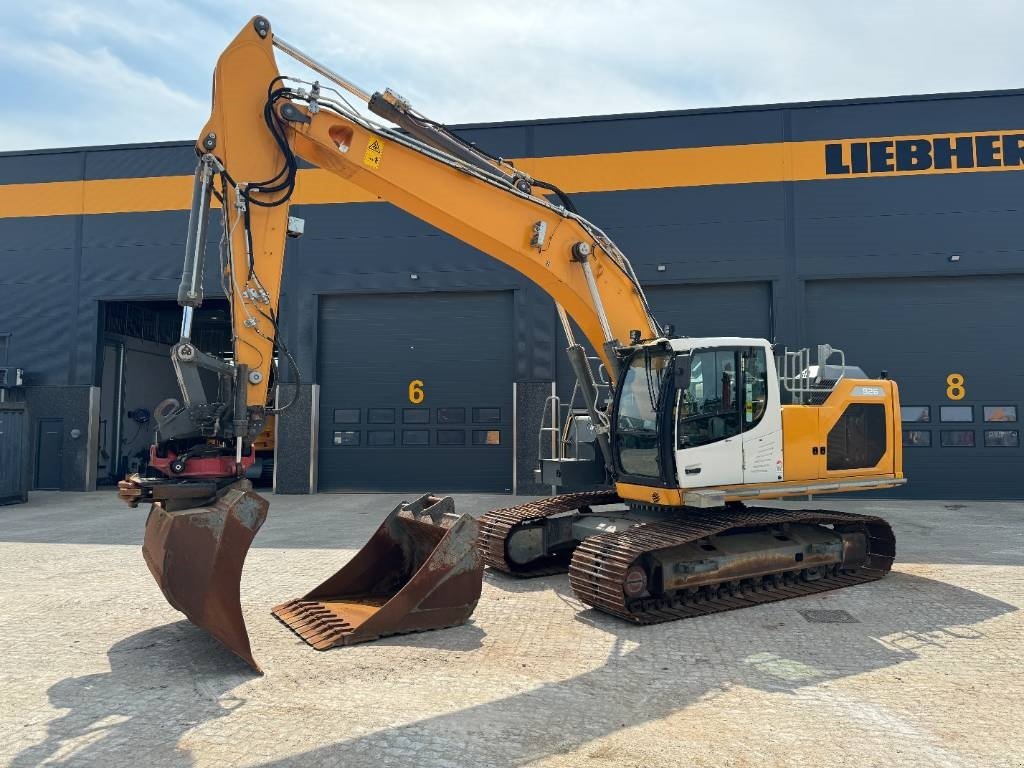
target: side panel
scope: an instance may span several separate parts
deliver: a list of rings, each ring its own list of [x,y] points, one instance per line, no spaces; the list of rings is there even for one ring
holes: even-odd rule
[[[821,443],[819,425],[819,408],[815,406],[799,405],[787,405],[782,407],[782,415],[784,446],[784,480],[789,481],[817,479],[820,465],[818,450]]]
[[[894,473],[896,451],[893,424],[894,415],[891,381],[851,380],[840,381],[826,402],[819,407],[819,478],[826,479]]]

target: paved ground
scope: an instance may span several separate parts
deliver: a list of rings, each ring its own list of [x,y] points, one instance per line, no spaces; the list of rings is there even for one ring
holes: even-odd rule
[[[109,491],[90,494],[34,493],[30,505],[0,508],[0,763],[12,765],[181,766],[657,766],[1023,766],[1024,751],[1024,503],[860,503],[861,508],[893,521],[900,551],[895,573],[883,581],[838,592],[660,626],[637,628],[584,608],[573,597],[565,575],[523,582],[488,573],[481,602],[470,625],[318,654],[271,618],[269,607],[312,586],[352,555],[395,501],[394,496],[277,497],[247,562],[241,591],[255,651],[267,674],[259,678],[164,603],[139,554],[145,512],[122,509]],[[818,608],[846,610],[857,623],[811,624],[800,611]],[[509,503],[509,497],[461,497],[460,508],[475,511]],[[859,503],[849,499],[829,506],[854,511]]]

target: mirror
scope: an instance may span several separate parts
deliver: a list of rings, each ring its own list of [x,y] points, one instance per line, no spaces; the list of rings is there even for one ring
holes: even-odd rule
[[[689,388],[691,369],[691,357],[689,353],[682,353],[675,356],[673,360],[673,374],[675,387],[677,391],[684,391]]]

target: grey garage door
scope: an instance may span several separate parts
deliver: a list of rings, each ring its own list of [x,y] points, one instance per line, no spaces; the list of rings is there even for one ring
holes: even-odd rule
[[[743,336],[761,338],[771,338],[771,285],[767,282],[730,283],[671,285],[648,287],[646,293],[656,318],[663,324],[674,324],[676,333],[688,336]]]
[[[745,336],[763,338],[771,338],[771,284],[766,282],[727,283],[668,285],[648,286],[645,291],[655,317],[662,325],[673,324],[677,334],[691,336]],[[557,351],[559,394],[563,397],[570,396],[575,379],[563,352],[565,345],[564,336],[559,329],[559,347]],[[577,338],[581,338],[577,328]]]
[[[511,292],[360,295],[321,298],[319,336],[320,419],[318,480],[320,490],[391,490],[416,492],[462,490],[503,492],[511,488],[512,462],[513,301]]]
[[[1021,312],[1024,276],[977,276],[956,278],[809,281],[806,288],[808,338],[812,343],[826,342],[846,350],[847,359],[873,376],[886,369],[899,385],[906,421],[904,425],[904,467],[910,481],[903,495],[930,498],[1024,498],[1019,420],[1024,406],[1024,355],[1020,352]]]

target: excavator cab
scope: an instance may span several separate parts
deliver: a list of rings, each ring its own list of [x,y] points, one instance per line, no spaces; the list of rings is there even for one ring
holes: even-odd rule
[[[610,420],[612,456],[620,496],[638,501],[652,501],[655,493],[661,503],[691,507],[720,507],[725,501],[902,485],[898,387],[888,379],[869,379],[859,367],[847,365],[842,352],[823,344],[819,352],[821,365],[809,366],[807,350],[783,354],[784,373],[780,375],[771,344],[763,339],[736,337],[666,339],[624,350],[622,372]],[[843,358],[839,365],[826,365],[825,359],[837,353]],[[797,371],[792,360],[804,361]]]

